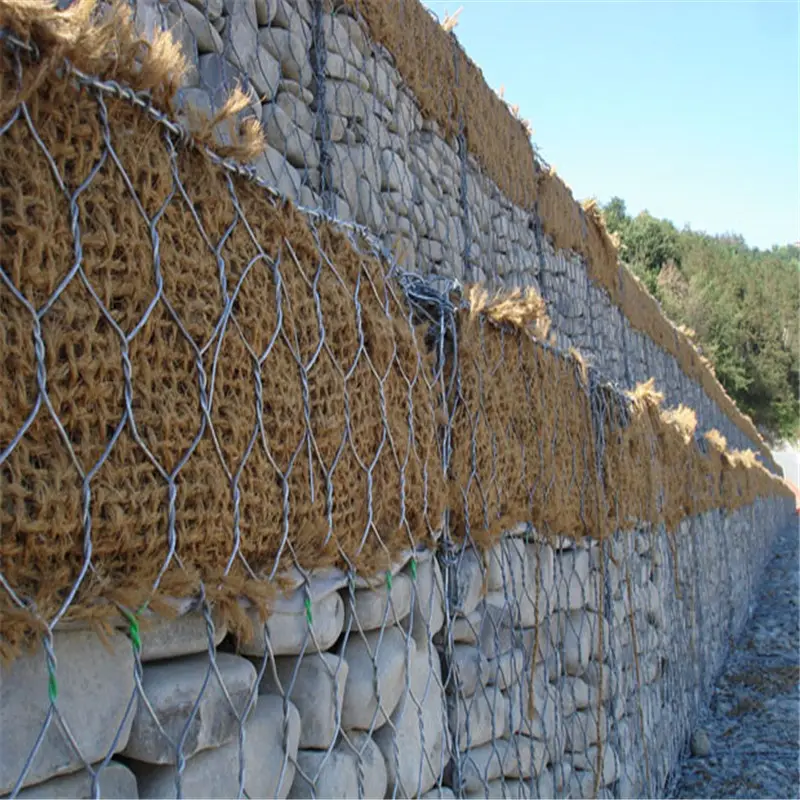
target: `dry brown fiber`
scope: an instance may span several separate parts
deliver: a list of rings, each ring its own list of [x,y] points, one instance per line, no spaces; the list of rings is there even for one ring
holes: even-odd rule
[[[572,250],[585,258],[590,278],[607,291],[612,302],[620,308],[632,326],[652,339],[676,359],[686,376],[698,382],[732,422],[757,446],[766,463],[776,472],[777,467],[768,448],[749,417],[741,412],[725,391],[707,362],[697,351],[690,339],[667,319],[647,290],[619,261],[616,243],[607,231],[595,202],[577,203],[570,189],[552,168],[543,168],[537,161],[526,128],[485,81],[480,70],[462,50],[454,34],[443,29],[418,0],[342,0],[352,14],[364,20],[372,38],[387,48],[394,58],[397,68],[417,99],[424,118],[435,121],[447,140],[463,132],[469,150],[507,198],[524,209],[535,210],[544,230],[557,249]]]
[[[192,205],[176,190],[157,224],[163,297],[146,314],[156,292],[153,240],[121,173],[108,157],[78,199],[82,266],[41,319],[49,398],[70,443],[68,448],[44,406],[0,469],[0,559],[4,579],[47,620],[56,613],[84,565],[83,485],[70,449],[85,472],[101,457],[125,414],[123,351],[120,338],[82,280],[92,287],[115,324],[128,333],[147,315],[128,349],[136,430],[160,466],[169,473],[189,454],[174,483],[175,552],[156,593],[150,590],[170,551],[168,483],[137,442],[129,419],[90,485],[92,564],[65,618],[101,623],[117,615],[117,604],[130,609],[195,592],[200,584],[233,629],[246,633],[247,623],[236,600],[247,596],[266,614],[274,583],[265,579],[276,567],[355,566],[363,574],[385,569],[410,543],[431,545],[449,497],[462,533],[468,516],[473,536],[487,543],[506,525],[532,518],[541,528],[561,533],[602,533],[608,515],[591,456],[578,446],[592,439],[582,363],[556,356],[535,340],[548,330],[539,297],[495,298],[474,291],[472,307],[460,313],[462,404],[455,410],[452,480],[445,482],[437,440],[443,412],[430,358],[383,264],[328,225],[316,225],[257,186],[210,163],[199,146],[178,147],[174,166]],[[103,131],[96,98],[59,72],[65,55],[142,88],[145,77],[165,111],[171,95],[163,76],[176,72],[166,44],[149,51],[130,41],[139,71],[111,57],[130,33],[123,16],[94,27],[76,10],[71,24],[46,33],[5,11],[47,7],[1,1],[0,18],[36,40],[45,58],[25,65],[20,88],[7,50],[0,61],[0,112],[5,120],[23,97],[31,119],[70,192],[83,182],[104,152]],[[24,120],[0,137],[0,263],[16,289],[37,309],[51,296],[74,262],[69,205]],[[176,187],[162,128],[151,117],[121,100],[106,99],[111,143],[147,216],[156,214]],[[1,282],[0,452],[24,424],[37,399],[33,316]],[[738,504],[762,491],[783,491],[757,463],[719,448],[719,458],[696,464],[698,485],[710,474],[714,490],[699,504],[683,497],[681,513]],[[4,590],[0,604],[0,650],[7,657],[42,629],[29,612],[18,609]],[[219,243],[230,293],[244,275],[228,326],[219,326],[225,303],[214,250]],[[198,359],[209,379],[215,346],[220,345],[212,401],[204,425]],[[648,514],[648,488],[632,487],[617,516]],[[322,341],[317,316],[323,317],[327,337],[304,391],[297,362],[310,359]],[[251,354],[265,352],[278,326],[276,268],[280,258],[282,330],[260,368]],[[375,455],[372,523],[368,516],[369,488],[364,467]],[[358,286],[364,349],[353,302]],[[334,505],[326,507],[325,475],[329,473]],[[478,460],[465,453],[475,431]],[[244,151],[253,145],[252,129],[238,143]],[[621,455],[618,470],[630,475],[630,465]],[[386,430],[394,447],[379,448]],[[482,404],[482,419],[474,421],[475,402]],[[471,488],[477,475],[485,494]],[[357,362],[345,386],[343,372]],[[383,377],[383,407],[376,372]],[[329,470],[343,444],[336,471]],[[303,422],[304,395],[310,422]],[[284,518],[284,488],[290,501]]]

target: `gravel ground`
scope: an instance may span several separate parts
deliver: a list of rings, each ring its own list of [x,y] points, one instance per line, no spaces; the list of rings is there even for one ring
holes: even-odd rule
[[[677,769],[671,798],[800,798],[800,536],[796,520],[779,535],[773,556],[764,574],[754,614],[727,662],[714,690],[710,706],[692,737],[692,754]]]

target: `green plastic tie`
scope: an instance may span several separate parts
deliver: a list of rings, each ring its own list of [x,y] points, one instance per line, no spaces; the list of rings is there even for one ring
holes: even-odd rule
[[[392,583],[393,577],[391,571],[387,570],[386,575],[386,582],[388,591],[391,591],[392,587]]]
[[[137,653],[141,652],[142,645],[138,620],[135,616],[131,615],[129,619],[129,633],[135,652]]]
[[[310,597],[307,596],[304,602],[306,614],[307,621],[309,626],[312,626],[312,605]]]
[[[48,662],[48,692],[50,703],[55,705],[58,695],[58,687],[55,672],[52,665]]]
[[[412,580],[416,582],[417,576],[417,562],[416,558],[412,558],[410,562],[410,569]]]

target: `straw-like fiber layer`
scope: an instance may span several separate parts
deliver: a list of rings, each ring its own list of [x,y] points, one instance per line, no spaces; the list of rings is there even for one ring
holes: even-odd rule
[[[570,189],[552,168],[544,169],[538,164],[525,126],[486,83],[479,68],[466,55],[451,32],[445,31],[417,0],[344,0],[344,4],[367,24],[371,37],[390,50],[398,69],[416,97],[424,118],[436,121],[447,139],[463,132],[467,147],[509,200],[526,209],[535,210],[545,232],[558,250],[571,250],[585,258],[590,279],[605,289],[633,327],[645,334],[675,358],[686,375],[696,381],[731,420],[758,447],[766,463],[774,470],[778,468],[751,419],[738,409],[690,340],[665,317],[659,306],[639,281],[619,262],[617,245],[606,229],[599,208],[592,200],[582,205],[575,200]]]

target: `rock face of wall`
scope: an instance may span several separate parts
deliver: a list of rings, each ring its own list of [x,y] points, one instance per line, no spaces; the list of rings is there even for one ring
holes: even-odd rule
[[[134,0],[136,24],[144,34],[163,26],[176,32],[191,66],[178,97],[178,117],[187,118],[190,111],[217,109],[237,82],[245,86],[253,100],[247,112],[261,119],[269,147],[254,165],[259,178],[308,208],[324,208],[340,219],[364,225],[381,238],[402,265],[420,272],[509,287],[535,285],[546,300],[559,347],[577,347],[607,376],[627,389],[653,376],[667,406],[688,405],[697,411],[699,433],[716,427],[734,449],[757,448],[708,396],[699,384],[686,376],[674,358],[632,327],[606,294],[589,280],[583,258],[567,251],[554,251],[535,214],[512,204],[456,138],[443,139],[435,122],[425,120],[386,49],[370,41],[365,26],[343,6],[332,13],[311,0],[168,0]]]
[[[604,542],[543,541],[529,527],[510,533],[484,555],[469,547],[439,558],[423,552],[372,581],[331,572],[280,598],[259,635],[240,645],[216,625],[213,614],[187,609],[176,619],[101,641],[92,631],[57,630],[47,648],[2,668],[0,695],[0,794],[20,786],[19,797],[86,797],[97,781],[101,797],[176,797],[178,776],[185,797],[233,797],[243,789],[250,797],[638,797],[659,795],[734,637],[747,619],[749,601],[776,531],[788,520],[790,502],[766,499],[730,515],[714,512],[685,521],[671,539],[662,531],[625,531]]]
[[[209,607],[178,609],[178,619],[134,627],[124,622],[104,642],[89,630],[57,628],[42,650],[2,667],[0,678],[0,793],[29,797],[232,797],[573,797],[634,797],[659,794],[728,650],[729,639],[740,630],[776,531],[790,519],[791,503],[782,499],[763,500],[729,515],[713,512],[684,521],[672,537],[662,530],[621,531],[605,542],[544,541],[530,527],[507,533],[488,554],[472,547],[412,553],[390,573],[369,578],[336,572],[312,576],[278,598],[267,621],[251,619],[256,634],[245,643],[228,634]],[[402,265],[424,273],[512,286],[536,286],[547,300],[559,347],[578,347],[610,378],[627,387],[654,376],[671,406],[682,402],[697,409],[701,429],[717,427],[735,448],[751,445],[670,356],[632,328],[604,292],[591,284],[581,258],[553,250],[534,214],[510,204],[458,142],[445,140],[422,116],[386,51],[370,42],[358,21],[309,0],[137,0],[134,11],[141,31],[173,27],[192,65],[179,95],[179,114],[218,107],[237,80],[243,79],[270,146],[254,166],[259,177],[300,203],[364,225],[383,239]]]

